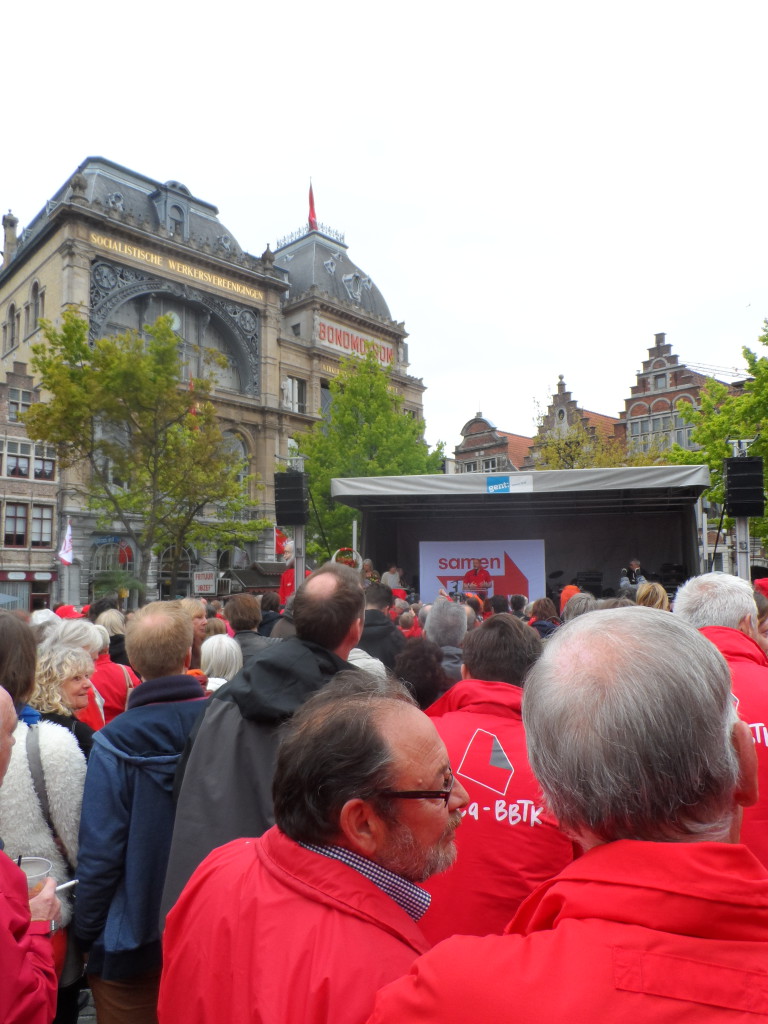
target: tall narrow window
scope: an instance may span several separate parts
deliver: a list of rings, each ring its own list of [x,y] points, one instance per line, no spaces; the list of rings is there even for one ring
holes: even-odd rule
[[[40,306],[40,289],[38,284],[36,281],[32,287],[31,297],[32,319],[31,330],[34,331],[38,329],[38,322],[42,314]]]
[[[11,349],[15,347],[18,343],[17,315],[15,305],[11,304],[8,311],[8,348]]]
[[[53,527],[53,506],[33,505],[32,510],[31,533],[31,547],[48,548],[52,547]]]
[[[4,543],[6,547],[27,547],[27,518],[28,510],[26,504],[7,502],[5,510],[5,520]]]

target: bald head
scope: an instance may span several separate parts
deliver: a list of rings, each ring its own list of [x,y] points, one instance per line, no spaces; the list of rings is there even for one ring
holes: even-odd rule
[[[347,566],[336,563],[328,563],[315,571],[297,590],[293,608],[293,618],[297,636],[302,640],[315,643],[345,658],[360,636],[364,611],[364,594],[359,575]]]
[[[188,613],[175,602],[152,602],[142,608],[132,616],[126,628],[126,650],[131,664],[145,680],[184,673],[188,664],[188,656],[193,640],[193,623]]]
[[[694,628],[661,611],[636,606],[577,617],[547,642],[543,655],[527,677],[523,707],[530,763],[550,806],[564,828],[576,836],[602,842],[623,838],[657,841],[691,838],[725,838],[731,829],[739,767],[731,739],[736,717],[730,697],[730,673],[720,653]]]

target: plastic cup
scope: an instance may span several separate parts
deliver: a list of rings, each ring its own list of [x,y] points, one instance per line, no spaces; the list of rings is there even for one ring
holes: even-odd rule
[[[21,857],[19,866],[27,877],[28,893],[30,897],[34,897],[42,890],[45,880],[50,874],[52,867],[52,863],[47,859],[39,857]]]

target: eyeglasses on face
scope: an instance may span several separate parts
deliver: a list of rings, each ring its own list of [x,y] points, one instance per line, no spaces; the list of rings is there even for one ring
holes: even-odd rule
[[[380,795],[392,798],[407,799],[442,799],[446,808],[455,783],[455,779],[452,771],[449,771],[449,784],[447,789],[431,791],[422,790],[404,791],[397,791],[387,790],[381,791]]]

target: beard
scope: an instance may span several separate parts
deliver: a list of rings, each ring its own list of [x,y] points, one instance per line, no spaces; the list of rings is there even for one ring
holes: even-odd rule
[[[457,853],[454,838],[455,830],[461,822],[461,813],[457,810],[450,815],[446,829],[438,840],[430,847],[424,848],[418,844],[412,831],[404,824],[395,822],[391,827],[389,840],[377,859],[383,867],[415,883],[423,882],[433,875],[446,870],[454,863]]]

